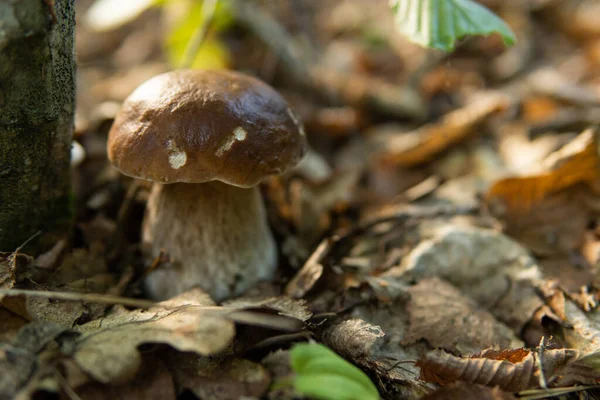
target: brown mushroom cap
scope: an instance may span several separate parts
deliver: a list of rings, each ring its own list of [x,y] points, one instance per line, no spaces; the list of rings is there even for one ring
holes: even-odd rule
[[[306,140],[302,126],[284,99],[266,83],[245,74],[229,71],[193,70],[180,70],[159,75],[145,82],[126,99],[111,128],[108,140],[108,158],[125,175],[161,183],[173,183],[177,182],[198,183],[216,180],[240,187],[252,187],[268,176],[283,173],[298,162],[306,152]]]

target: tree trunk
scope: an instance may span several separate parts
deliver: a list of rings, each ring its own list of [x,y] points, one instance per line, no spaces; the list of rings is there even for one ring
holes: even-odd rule
[[[68,232],[72,217],[72,204],[70,190],[70,171],[69,166],[75,99],[74,75],[75,71],[74,52],[74,0],[0,0],[0,250],[11,251],[40,230],[42,234],[36,242],[38,249],[45,247]]]

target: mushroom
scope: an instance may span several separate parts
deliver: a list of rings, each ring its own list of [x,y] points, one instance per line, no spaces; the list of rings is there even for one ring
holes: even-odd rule
[[[154,182],[148,201],[142,228],[142,242],[154,258],[165,250],[173,261],[170,268],[159,268],[149,273],[145,280],[146,291],[153,299],[165,299],[198,285],[218,301],[240,294],[259,281],[272,279],[277,265],[277,248],[267,221],[265,208],[257,184],[266,177],[283,173],[302,158],[306,150],[306,139],[300,122],[285,100],[269,85],[251,76],[232,71],[180,70],[159,75],[145,82],[126,99],[115,119],[108,138],[108,158],[125,175]]]

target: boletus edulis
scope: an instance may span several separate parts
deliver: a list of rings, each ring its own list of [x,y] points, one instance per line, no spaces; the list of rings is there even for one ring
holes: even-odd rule
[[[306,150],[306,139],[300,122],[283,97],[267,84],[251,76],[232,71],[178,70],[157,76],[145,82],[126,99],[109,133],[108,158],[125,175],[154,182],[149,198],[142,228],[142,242],[155,258],[164,250],[172,260],[169,268],[158,268],[146,276],[145,285],[149,296],[156,299],[166,299],[197,285],[218,301],[240,294],[259,281],[273,278],[277,262],[277,248],[267,222],[265,208],[257,184],[266,177],[283,173],[302,158]]]

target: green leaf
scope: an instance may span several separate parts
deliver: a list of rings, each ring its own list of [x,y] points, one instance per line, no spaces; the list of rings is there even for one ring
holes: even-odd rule
[[[293,384],[296,390],[302,394],[324,400],[379,400],[379,394],[375,386],[364,372],[344,359],[328,348],[319,344],[299,344],[294,346],[290,352],[292,368],[296,374]]]
[[[515,35],[506,23],[485,7],[471,0],[390,0],[390,6],[394,14],[398,31],[411,41],[423,46],[451,52],[455,47],[457,40],[470,35],[489,35],[495,33],[500,34],[506,46],[513,45],[516,41]]]
[[[171,16],[171,28],[168,35],[163,40],[166,55],[170,65],[175,68],[181,65],[187,47],[193,35],[203,18],[203,2],[196,0],[170,0],[166,5],[164,11]],[[231,55],[227,47],[220,41],[215,33],[227,29],[233,22],[232,12],[228,6],[229,2],[219,1],[211,23],[211,32],[205,39],[195,55],[189,68],[198,69],[219,69],[228,68],[231,63]]]

